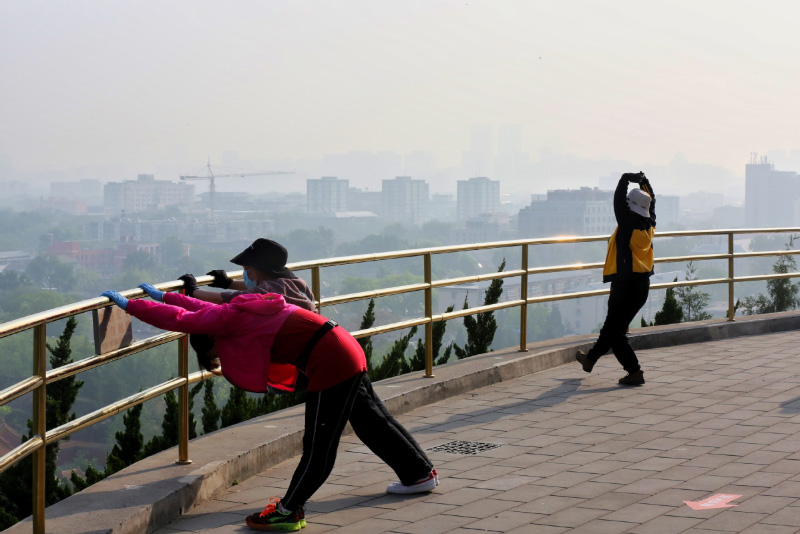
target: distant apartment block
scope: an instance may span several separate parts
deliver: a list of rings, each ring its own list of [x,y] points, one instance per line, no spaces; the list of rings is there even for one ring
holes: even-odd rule
[[[382,214],[385,220],[392,222],[402,222],[415,225],[420,225],[429,219],[429,186],[424,180],[415,180],[407,176],[399,176],[394,179],[382,180]]]
[[[746,165],[745,188],[745,226],[750,227],[761,228],[770,227],[793,226],[800,222],[800,178],[797,172],[775,170],[774,165],[765,157],[759,158],[753,153],[750,163]]]
[[[459,180],[457,183],[457,220],[464,221],[485,214],[492,214],[500,212],[500,181],[490,179],[486,177],[476,177],[465,180]]]
[[[585,187],[578,190],[560,190],[548,191],[544,200],[539,196],[532,197],[531,205],[520,210],[518,218],[518,232],[520,238],[539,237],[550,237],[560,235],[604,235],[611,234],[617,225],[613,209],[613,192]]]
[[[275,233],[275,221],[271,218],[255,220],[251,219],[217,221],[155,220],[149,221],[133,220],[127,219],[121,220],[91,221],[84,225],[84,233],[89,240],[96,241],[141,243],[154,242],[159,243],[170,237],[175,237],[186,243],[204,242],[202,243],[225,242],[240,240],[252,240],[253,236],[266,236]]]
[[[679,196],[671,195],[660,195],[656,192],[656,216],[657,228],[664,229],[673,226],[681,221],[681,204]]]
[[[190,205],[194,202],[195,192],[195,186],[190,184],[159,180],[155,180],[153,175],[139,174],[136,180],[129,180],[122,182],[109,182],[104,185],[104,209],[108,214],[130,213],[172,206]]]
[[[349,180],[330,176],[317,179],[307,179],[307,211],[311,213],[334,212],[348,211],[348,200]]]

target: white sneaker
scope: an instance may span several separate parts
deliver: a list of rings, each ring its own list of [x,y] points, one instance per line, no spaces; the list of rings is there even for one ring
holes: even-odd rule
[[[405,485],[400,482],[391,483],[387,488],[387,493],[400,494],[407,494],[427,492],[432,491],[439,483],[437,471],[434,468],[428,476],[411,485]]]

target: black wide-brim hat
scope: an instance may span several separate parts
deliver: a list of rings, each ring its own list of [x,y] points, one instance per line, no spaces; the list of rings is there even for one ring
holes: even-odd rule
[[[252,266],[265,274],[279,278],[296,278],[293,272],[285,266],[289,257],[286,248],[274,241],[263,238],[258,238],[247,248],[229,261],[235,264],[242,266]]]

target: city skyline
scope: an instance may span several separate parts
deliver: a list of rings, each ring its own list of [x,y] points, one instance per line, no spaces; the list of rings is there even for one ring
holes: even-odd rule
[[[744,166],[752,152],[785,154],[786,170],[796,170],[800,152],[793,128],[800,116],[793,99],[800,55],[793,24],[800,9],[790,1],[767,2],[755,14],[749,5],[717,1],[655,5],[620,0],[602,6],[586,0],[565,6],[541,2],[406,2],[402,3],[242,2],[224,5],[207,2],[112,4],[92,1],[76,6],[13,0],[0,7],[0,56],[8,82],[0,88],[5,127],[0,130],[0,180],[21,178],[31,182],[88,178],[122,180],[146,173],[168,180],[200,169],[208,158],[220,165],[230,153],[262,170],[284,170],[286,164],[311,178],[335,174],[325,167],[346,154],[393,152],[437,171],[432,176],[416,175],[402,168],[368,179],[346,175],[355,187],[378,187],[380,180],[405,175],[429,180],[435,193],[455,180],[484,175],[507,184],[508,190],[541,193],[553,188],[588,186],[610,173],[639,170],[655,174],[678,192],[706,181],[711,191],[731,184],[744,190]],[[492,127],[499,169],[483,170],[476,149],[475,125]],[[696,168],[676,174],[683,161]]]

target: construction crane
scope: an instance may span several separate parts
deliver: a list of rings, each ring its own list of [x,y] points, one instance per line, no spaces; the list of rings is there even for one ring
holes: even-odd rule
[[[208,176],[201,176],[181,175],[179,179],[183,181],[190,180],[209,180],[209,199],[211,216],[213,217],[215,206],[215,178],[237,177],[261,176],[294,174],[296,171],[271,171],[244,173],[214,174],[209,160],[207,164]]]

